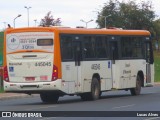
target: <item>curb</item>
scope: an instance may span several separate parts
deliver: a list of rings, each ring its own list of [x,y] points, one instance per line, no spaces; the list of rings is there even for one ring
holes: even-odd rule
[[[160,86],[160,82],[156,82],[155,81],[154,86]]]
[[[13,99],[24,98],[28,98],[38,96],[40,95],[37,94],[32,95],[24,94],[10,93],[0,93],[0,100],[6,100]]]

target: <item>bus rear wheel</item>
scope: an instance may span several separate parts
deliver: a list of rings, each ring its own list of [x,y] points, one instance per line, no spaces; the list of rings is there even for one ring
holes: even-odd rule
[[[134,95],[139,95],[141,91],[142,80],[141,79],[139,75],[138,74],[136,82],[136,86],[137,87],[133,88],[130,89],[131,95],[136,96]]]
[[[97,78],[95,76],[92,80],[91,87],[91,100],[95,100],[99,99],[100,95],[100,84]]]
[[[40,97],[42,101],[42,102],[47,103],[57,103],[59,98],[59,95],[58,94],[48,93],[42,93],[41,92]]]

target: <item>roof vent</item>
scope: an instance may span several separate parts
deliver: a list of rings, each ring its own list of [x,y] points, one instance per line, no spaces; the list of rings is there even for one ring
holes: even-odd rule
[[[80,26],[75,27],[78,28],[84,28],[86,27]]]

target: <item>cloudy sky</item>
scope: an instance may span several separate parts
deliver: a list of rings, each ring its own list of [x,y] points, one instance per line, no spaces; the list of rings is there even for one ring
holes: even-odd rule
[[[5,25],[9,23],[12,27],[13,25],[14,18],[16,18],[18,14],[21,14],[22,16],[16,19],[15,22],[15,26],[18,27],[24,27],[28,26],[27,15],[27,9],[23,6],[32,7],[29,11],[30,15],[30,26],[35,26],[35,21],[33,20],[37,20],[37,24],[39,24],[40,20],[45,16],[47,12],[52,11],[52,15],[56,18],[61,18],[62,24],[62,25],[67,26],[73,27],[80,26],[85,26],[85,23],[81,22],[80,19],[83,19],[84,21],[88,21],[92,19],[95,21],[89,23],[88,26],[92,28],[98,26],[95,22],[97,14],[93,11],[96,11],[102,7],[107,0],[2,0],[0,4],[0,29],[4,29]],[[160,17],[160,0],[152,0],[154,10],[159,17]],[[143,0],[137,0],[136,0],[138,3]],[[146,0],[144,0],[144,1],[148,1]],[[123,0],[126,1],[128,0]]]

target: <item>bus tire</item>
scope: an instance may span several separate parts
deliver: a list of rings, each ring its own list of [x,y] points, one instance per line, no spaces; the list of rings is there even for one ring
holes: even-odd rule
[[[51,93],[42,93],[41,92],[40,97],[42,101],[42,102],[47,103],[57,103],[59,98],[59,95]]]
[[[131,95],[136,96],[134,95],[139,95],[141,91],[142,80],[141,79],[139,75],[138,74],[136,82],[136,86],[137,87],[133,88],[130,89]]]
[[[97,78],[95,77],[93,77],[91,85],[91,89],[90,98],[89,96],[90,100],[95,100],[99,99],[100,95],[100,84]]]
[[[91,92],[87,93],[84,93],[80,94],[81,99],[84,101],[95,100],[99,99],[100,95],[100,84],[97,78],[95,77],[93,77],[91,85]]]

